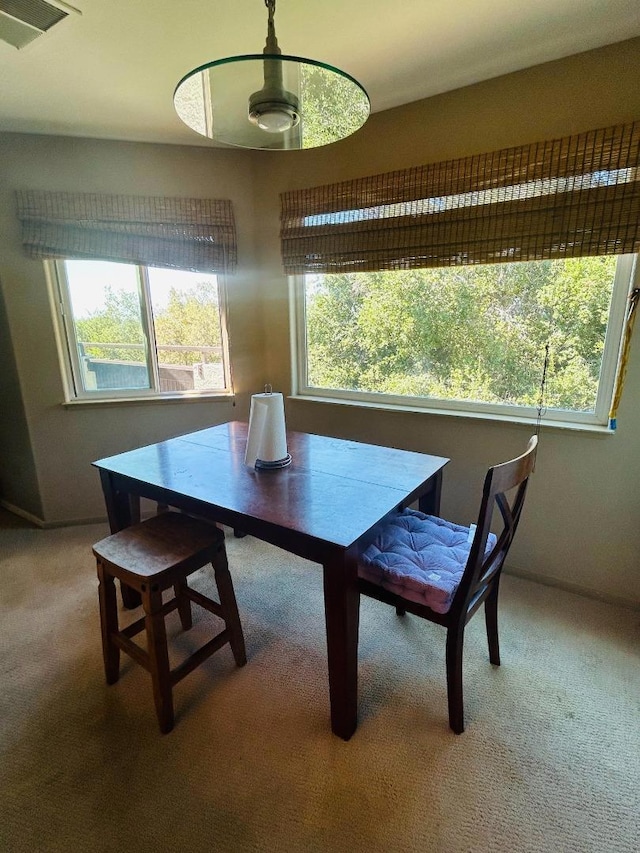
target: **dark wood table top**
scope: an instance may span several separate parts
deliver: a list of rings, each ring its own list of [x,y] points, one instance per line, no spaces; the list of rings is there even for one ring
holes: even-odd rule
[[[155,497],[156,491],[170,498],[172,493],[220,510],[220,520],[233,525],[244,519],[256,519],[262,524],[343,548],[349,547],[363,536],[381,519],[400,504],[408,504],[424,491],[424,485],[446,465],[447,459],[425,454],[293,431],[286,433],[292,465],[280,470],[257,470],[244,465],[247,423],[230,422],[96,461],[95,466],[127,481],[127,488],[134,493]]]

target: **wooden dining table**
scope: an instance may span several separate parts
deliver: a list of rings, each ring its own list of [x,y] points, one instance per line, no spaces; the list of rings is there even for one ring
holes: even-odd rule
[[[295,431],[287,431],[287,446],[293,460],[289,466],[274,470],[261,470],[244,465],[247,436],[247,423],[231,422],[193,432],[96,461],[100,476],[112,533],[138,521],[141,497],[201,516],[253,536],[322,566],[332,732],[348,741],[357,727],[357,667],[359,604],[357,564],[359,553],[372,541],[377,525],[396,509],[416,503],[423,512],[438,514],[443,469],[449,460],[438,456]],[[125,606],[132,607],[140,603],[131,589],[121,589]]]

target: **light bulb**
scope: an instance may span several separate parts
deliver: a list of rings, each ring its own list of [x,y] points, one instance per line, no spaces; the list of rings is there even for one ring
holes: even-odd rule
[[[270,133],[282,133],[290,129],[293,125],[293,119],[288,113],[280,110],[268,110],[258,116],[257,121],[258,127]]]

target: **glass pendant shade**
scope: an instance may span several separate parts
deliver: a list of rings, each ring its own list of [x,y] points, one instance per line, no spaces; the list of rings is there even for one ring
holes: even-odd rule
[[[348,74],[321,62],[281,53],[276,40],[273,19],[276,2],[264,0],[270,11],[266,46],[263,53],[229,57],[211,62],[194,69],[179,82],[174,93],[174,104],[178,115],[187,126],[206,137],[220,143],[252,149],[287,150],[306,149],[329,144],[351,135],[365,123],[370,111],[369,97],[361,85]]]

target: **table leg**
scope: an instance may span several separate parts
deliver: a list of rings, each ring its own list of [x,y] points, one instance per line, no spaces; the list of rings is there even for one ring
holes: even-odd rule
[[[324,595],[332,732],[345,740],[349,740],[357,726],[357,668],[359,613],[360,598],[357,583],[357,563],[344,550],[336,553],[323,563],[324,575]]]
[[[140,520],[140,501],[138,497],[116,490],[113,485],[109,472],[100,469],[101,481],[108,517],[111,532],[114,533]],[[141,604],[141,597],[139,593],[122,583],[121,584],[121,593],[124,606],[128,609],[133,609]]]
[[[442,471],[440,470],[429,480],[429,489],[419,499],[419,510],[426,514],[438,516],[440,512],[440,507],[442,483]]]

